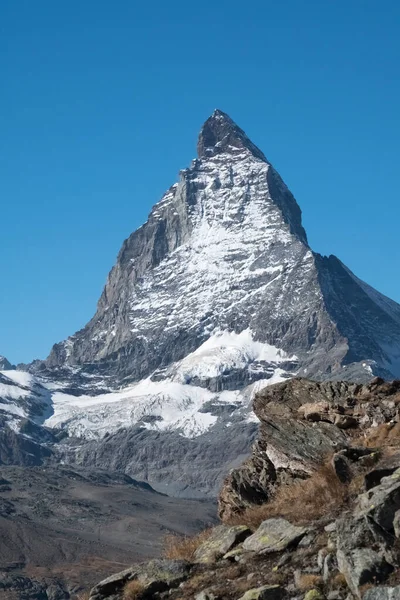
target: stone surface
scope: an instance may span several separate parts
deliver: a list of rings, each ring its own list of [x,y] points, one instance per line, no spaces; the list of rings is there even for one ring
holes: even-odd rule
[[[240,128],[222,111],[216,110],[201,128],[198,144],[198,156],[152,210],[147,221],[125,240],[100,299],[95,316],[85,327],[67,340],[55,345],[45,364],[46,368],[74,366],[105,371],[118,377],[142,378],[194,351],[203,337],[216,327],[240,330],[250,327],[261,341],[280,341],[283,348],[299,356],[302,368],[312,375],[340,372],[344,363],[351,378],[351,363],[360,362],[356,369],[358,376],[365,380],[371,375],[361,363],[366,358],[385,369],[388,362],[380,343],[391,343],[400,336],[400,307],[360,282],[335,256],[323,257],[311,251],[301,221],[301,211],[293,196],[271,164]],[[210,256],[202,250],[201,242],[206,235],[208,248],[215,238],[219,242],[218,271],[210,268]],[[155,315],[152,307],[156,296],[164,298]],[[246,278],[235,288],[233,282],[239,275]],[[221,240],[230,242],[225,252],[221,252]],[[246,240],[245,246],[238,243],[241,236]],[[253,293],[262,288],[263,294]]]
[[[316,589],[312,589],[307,592],[304,597],[304,600],[324,600],[324,596],[320,590]]]
[[[382,463],[382,469],[373,466],[379,458],[379,451],[354,445],[353,433],[321,418],[312,421],[304,420],[305,406],[308,414],[313,414],[312,405],[317,406],[316,412],[327,415],[336,414],[349,417],[355,414],[360,422],[364,419],[362,427],[371,427],[375,412],[384,411],[384,419],[389,422],[397,418],[394,399],[400,398],[400,382],[385,382],[379,379],[365,385],[343,382],[314,382],[299,378],[295,378],[265,388],[255,395],[253,406],[260,423],[259,437],[253,446],[251,457],[238,468],[232,470],[225,479],[219,498],[219,516],[224,520],[228,520],[253,504],[260,504],[272,497],[277,486],[308,477],[322,466],[333,455],[332,464],[341,482],[348,482],[357,469],[371,467],[371,476],[365,476],[370,485],[376,485],[385,474],[392,473],[394,468],[399,465],[399,458],[397,454]],[[364,458],[368,464],[360,464]]]
[[[195,562],[204,563],[210,563],[214,562],[233,549],[237,545],[245,540],[251,534],[251,530],[245,526],[231,526],[221,525],[215,528],[214,528],[209,538],[202,544],[198,547],[194,555]]]
[[[191,566],[188,562],[179,560],[155,559],[148,562],[136,565],[119,573],[115,574],[96,585],[90,592],[90,600],[106,600],[116,595],[120,594],[127,582],[138,579],[144,586],[146,593],[150,595],[156,592],[161,592],[176,587],[190,575]]]
[[[379,526],[388,531],[392,531],[395,525],[393,525],[395,514],[400,508],[400,468],[387,477],[384,477],[378,485],[372,488],[358,497],[359,514],[369,514]]]
[[[284,598],[285,590],[281,587],[277,585],[267,585],[258,588],[254,588],[249,590],[242,596],[241,596],[240,600],[280,600]]]
[[[397,451],[390,455],[383,458],[381,457],[379,452],[372,453],[375,464],[379,459],[379,464],[376,464],[365,476],[365,487],[367,491],[380,484],[381,480],[385,477],[392,475],[396,470],[400,468],[400,452]]]
[[[195,600],[216,600],[216,597],[213,592],[205,590],[201,592],[197,594],[196,593]]]
[[[400,586],[391,587],[387,586],[379,586],[368,589],[363,596],[363,600],[400,600]]]
[[[261,524],[254,534],[249,537],[244,541],[243,546],[244,550],[254,551],[265,554],[282,551],[298,542],[308,531],[304,528],[295,526],[284,519],[277,518],[275,519],[269,519],[261,523]]]
[[[391,559],[390,550],[391,538],[375,524],[370,522],[364,517],[355,518],[350,515],[337,520],[337,559],[339,571],[345,576],[348,587],[355,596],[360,597],[360,588],[363,584],[382,582],[393,571],[394,567],[387,559]]]
[[[343,483],[347,483],[351,480],[352,476],[351,466],[349,460],[344,456],[340,454],[335,454],[331,460],[331,464],[339,480]]]
[[[399,510],[395,512],[393,522],[393,527],[396,538],[399,538],[400,536],[400,510]]]

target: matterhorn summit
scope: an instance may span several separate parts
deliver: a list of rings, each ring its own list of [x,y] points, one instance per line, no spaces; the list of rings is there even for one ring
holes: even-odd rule
[[[198,155],[152,209],[147,221],[125,240],[100,298],[95,315],[83,329],[54,346],[46,362],[36,361],[29,369],[36,382],[29,385],[47,389],[51,399],[41,417],[34,411],[34,422],[64,432],[79,445],[65,444],[63,460],[122,470],[178,493],[206,493],[214,491],[226,469],[247,453],[257,427],[251,408],[251,400],[258,389],[296,375],[317,379],[365,381],[378,374],[386,378],[400,377],[400,306],[361,281],[334,256],[323,257],[310,249],[296,200],[265,156],[227,114],[216,109],[201,128],[197,145]],[[21,383],[10,371],[7,375],[15,407]],[[14,410],[13,429],[18,420]]]
[[[216,109],[200,130],[198,142],[198,156],[152,210],[146,223],[125,241],[100,299],[96,314],[84,329],[55,347],[46,363],[48,367],[75,366],[134,381],[154,375],[156,369],[166,369],[196,350],[211,337],[230,332],[237,334],[249,330],[254,341],[268,344],[298,359],[295,371],[319,378],[345,376],[348,369],[355,378],[369,377],[371,370],[391,376],[400,375],[400,307],[361,282],[334,255],[327,258],[311,252],[302,224],[300,208],[278,174],[262,153],[228,115]]]

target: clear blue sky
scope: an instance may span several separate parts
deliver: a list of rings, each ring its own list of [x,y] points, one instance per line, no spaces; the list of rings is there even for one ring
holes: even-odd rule
[[[198,129],[216,106],[229,113],[273,162],[299,202],[312,248],[324,254],[336,254],[361,278],[400,302],[399,251],[400,40],[400,2],[396,0],[250,0],[154,1],[118,0],[2,0],[0,7],[0,153],[1,235],[0,352],[16,363],[46,356],[52,344],[81,328],[93,314],[99,294],[124,238],[145,220],[150,209],[194,156]]]

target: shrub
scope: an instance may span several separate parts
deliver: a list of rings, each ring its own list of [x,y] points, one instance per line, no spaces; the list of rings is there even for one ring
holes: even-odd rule
[[[123,600],[135,600],[140,599],[145,588],[144,584],[138,580],[132,580],[127,583],[124,588],[122,598],[123,596]]]
[[[375,448],[391,446],[400,446],[400,423],[385,423],[369,429],[359,441],[366,447],[371,448]]]
[[[345,577],[341,572],[337,572],[330,580],[330,585],[332,589],[345,588],[347,587],[347,582]]]
[[[213,528],[209,528],[194,536],[182,536],[174,534],[165,536],[163,547],[163,557],[170,559],[179,559],[191,561],[194,557],[194,553],[201,544],[206,541],[211,534]]]
[[[323,579],[321,576],[312,574],[300,574],[296,582],[297,588],[301,591],[308,591],[308,590],[320,587],[323,585]]]
[[[277,490],[273,499],[269,502],[261,505],[248,508],[244,513],[235,518],[234,522],[245,524],[253,529],[257,528],[263,520],[273,517],[283,517],[294,523],[309,522],[338,511],[347,498],[347,487],[341,483],[331,465],[328,464],[322,467],[307,479],[287,485],[281,485]]]

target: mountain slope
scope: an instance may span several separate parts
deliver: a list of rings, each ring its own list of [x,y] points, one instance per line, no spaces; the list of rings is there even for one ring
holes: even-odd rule
[[[271,164],[229,117],[217,109],[205,123],[199,135],[198,157],[154,207],[146,223],[125,241],[100,299],[96,314],[85,328],[53,348],[46,364],[50,368],[73,365],[114,375],[118,381],[142,379],[193,352],[217,331],[239,332],[249,328],[255,340],[267,343],[299,357],[300,374],[305,368],[308,375],[320,377],[336,372],[342,376],[342,365],[356,362],[375,361],[375,370],[398,376],[400,369],[390,350],[400,344],[400,308],[383,297],[369,294],[365,285],[357,280],[335,257],[324,258],[310,250],[301,221],[301,212],[295,200]],[[357,376],[363,378],[362,365]]]
[[[95,314],[85,328],[53,347],[47,361],[36,361],[28,368],[36,377],[29,402],[23,392],[17,402],[8,396],[2,406],[16,432],[24,417],[70,437],[56,446],[64,461],[123,470],[133,477],[143,477],[162,488],[167,485],[177,493],[214,493],[224,472],[249,448],[254,435],[255,419],[251,409],[252,398],[259,389],[297,374],[317,379],[344,379],[364,382],[377,374],[387,378],[400,377],[400,307],[361,281],[334,256],[324,257],[311,251],[301,220],[301,209],[275,169],[246,135],[227,115],[217,109],[201,128],[198,144],[198,156],[153,208],[147,221],[125,240],[104,289]],[[31,413],[37,402],[37,385],[46,392],[47,412]],[[17,371],[7,370],[2,376],[15,379]],[[193,478],[193,464],[199,466],[198,476]],[[212,456],[204,449],[213,447]]]

